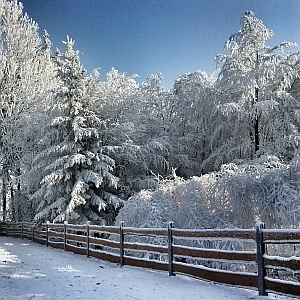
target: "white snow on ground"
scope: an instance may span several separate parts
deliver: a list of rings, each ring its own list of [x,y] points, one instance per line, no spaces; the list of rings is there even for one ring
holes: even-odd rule
[[[116,264],[104,261],[50,248],[25,240],[0,236],[0,299],[47,299],[110,299],[116,300],[133,299],[145,300],[178,299],[187,299],[191,300],[198,299],[213,300],[226,299],[230,300],[253,299],[261,300],[266,299],[276,299],[285,300],[293,298],[271,294],[267,297],[259,297],[257,291],[217,284],[179,275],[169,277],[167,272],[161,272],[127,266],[120,267]]]

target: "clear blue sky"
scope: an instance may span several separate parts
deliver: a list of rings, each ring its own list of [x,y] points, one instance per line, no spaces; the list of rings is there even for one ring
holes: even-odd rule
[[[82,52],[81,61],[83,65],[89,72],[94,68],[100,68],[101,78],[113,67],[121,72],[140,75],[139,82],[145,81],[150,74],[163,73],[166,89],[171,88],[178,75],[199,70],[211,73],[215,70],[214,58],[216,54],[225,53],[223,49],[225,41],[241,27],[240,20],[246,10],[252,10],[257,17],[263,21],[266,27],[274,31],[275,37],[268,43],[272,46],[284,41],[297,42],[300,46],[300,0],[153,0],[23,0],[24,10],[39,25],[41,34],[46,29],[54,46],[52,51],[54,54],[56,46],[64,52],[64,45],[60,42],[66,39],[67,34],[75,40],[75,48]]]

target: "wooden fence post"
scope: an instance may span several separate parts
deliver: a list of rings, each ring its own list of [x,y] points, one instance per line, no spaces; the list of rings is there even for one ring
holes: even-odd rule
[[[21,239],[23,239],[23,220],[21,223]]]
[[[265,247],[263,240],[263,233],[262,229],[266,228],[264,223],[258,223],[255,225],[256,229],[256,236],[257,256],[257,264],[258,272],[257,270],[258,278],[258,287],[259,295],[262,296],[267,296],[267,294],[265,290],[265,280],[264,280],[266,273],[264,265],[264,261]]]
[[[49,223],[51,222],[47,221],[46,222],[46,247],[48,247],[49,233]]]
[[[67,240],[66,235],[67,237],[67,227],[68,221],[64,221],[64,251],[66,251],[66,246]]]
[[[87,221],[86,228],[86,256],[89,257],[89,233],[90,235],[89,231],[90,221]]]
[[[32,242],[34,242],[34,223],[32,226]]]
[[[124,221],[121,221],[120,224],[120,266],[121,268],[124,264],[124,234],[123,229],[124,225]]]
[[[168,262],[169,276],[174,276],[173,269],[173,252],[172,245],[173,241],[172,232],[172,228],[174,227],[174,223],[173,222],[169,222],[168,225]]]

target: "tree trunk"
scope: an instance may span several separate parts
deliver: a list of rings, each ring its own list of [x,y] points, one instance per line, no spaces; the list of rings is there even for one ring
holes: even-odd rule
[[[256,154],[259,149],[259,122],[258,118],[257,109],[255,109],[255,113],[254,126],[254,144],[255,152]],[[255,88],[255,103],[258,103],[258,95],[259,89],[257,88]]]
[[[4,222],[6,218],[6,214],[7,200],[6,196],[7,190],[6,181],[3,175],[2,180],[2,206],[3,216],[3,220]]]
[[[253,126],[254,124],[254,153],[256,154],[259,149],[259,119],[258,115],[257,108],[255,108],[254,122]],[[256,105],[258,103],[259,99],[259,89],[258,85],[259,73],[259,52],[260,51],[256,50],[256,83],[254,101],[254,105]]]

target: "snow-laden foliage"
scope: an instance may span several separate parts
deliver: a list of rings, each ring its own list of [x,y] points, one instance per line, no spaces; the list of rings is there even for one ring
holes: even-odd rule
[[[53,71],[49,57],[45,55],[41,50],[42,46],[38,31],[38,27],[35,22],[22,12],[23,4],[16,1],[1,1],[0,12],[0,30],[1,34],[0,53],[0,126],[1,136],[0,140],[1,160],[3,160],[2,169],[2,193],[3,197],[2,208],[4,215],[9,210],[14,220],[21,220],[22,212],[27,211],[23,206],[23,197],[28,197],[23,194],[22,185],[18,178],[24,169],[23,157],[29,158],[30,153],[34,153],[35,147],[32,142],[35,138],[32,133],[36,131],[35,124],[37,117],[43,115],[51,97],[51,89],[53,86]]]
[[[170,170],[170,166],[168,158],[172,150],[172,143],[170,140],[161,116],[164,112],[162,107],[164,102],[163,79],[161,75],[151,75],[146,82],[138,86],[134,79],[135,76],[128,76],[113,69],[107,75],[107,82],[97,82],[95,90],[94,106],[98,116],[102,119],[108,118],[102,137],[103,146],[109,154],[115,161],[116,166],[115,173],[120,179],[120,190],[123,196],[127,197],[142,189],[147,189],[155,186],[152,174],[154,172],[165,176]]]
[[[188,178],[194,175],[198,175],[207,172],[207,168],[201,163],[207,159],[211,151],[210,139],[213,123],[211,117],[215,102],[214,91],[214,87],[216,79],[211,75],[201,71],[196,72],[179,76],[174,85],[172,101],[169,100],[168,107],[171,112],[169,120],[170,132],[173,141],[175,153],[172,157],[173,163],[172,167],[176,168],[178,175]]]
[[[125,226],[142,227],[150,227],[166,228],[169,222],[173,220],[175,228],[203,229],[222,228],[234,228],[236,224],[234,216],[231,212],[225,209],[223,210],[219,203],[213,202],[215,196],[212,189],[214,182],[210,176],[194,177],[189,180],[185,180],[177,176],[173,169],[173,178],[169,179],[165,179],[157,178],[157,188],[152,191],[143,190],[124,202],[124,206],[120,211],[115,224],[124,221]],[[179,244],[183,245],[203,248],[220,249],[233,249],[240,250],[242,246],[238,243],[227,241],[217,241],[201,240],[197,239],[191,240],[182,239]],[[166,239],[159,237],[146,237],[126,236],[126,240],[132,243],[137,242],[150,243],[156,245],[167,245]],[[156,255],[155,259],[165,261],[169,258],[163,255]],[[222,263],[217,263],[214,267],[222,268]],[[137,255],[144,257],[142,252]],[[216,197],[217,201],[222,198]],[[193,260],[195,264],[199,263]],[[211,264],[206,267],[212,267]],[[192,260],[188,259],[187,262]]]
[[[38,188],[31,198],[36,204],[37,210],[35,221],[42,221],[49,220],[55,222],[69,221],[77,223],[89,220],[95,223],[113,222],[115,212],[122,203],[122,201],[109,192],[116,189],[118,179],[111,173],[114,167],[114,160],[107,156],[101,145],[101,130],[105,127],[105,122],[99,119],[90,109],[89,97],[84,76],[85,71],[80,64],[78,53],[73,50],[73,41],[67,37],[66,48],[66,53],[57,52],[56,57],[57,70],[61,85],[57,91],[52,121],[45,136],[41,141],[45,148],[34,158],[32,173],[43,174]]]
[[[246,12],[241,19],[241,27],[225,44],[228,54],[215,56],[219,67],[212,76],[201,71],[180,75],[171,90],[165,92],[162,74],[151,75],[142,85],[136,82],[137,75],[128,75],[113,68],[106,75],[106,80],[101,82],[97,68],[88,76],[80,65],[78,53],[73,50],[73,40],[67,39],[65,53],[51,54],[51,41],[46,30],[43,35],[44,46],[39,36],[37,24],[22,12],[22,5],[16,1],[2,0],[0,8],[0,29],[1,33],[0,56],[0,131],[0,164],[2,184],[2,213],[14,220],[30,220],[35,216],[36,221],[79,222],[112,223],[121,205],[120,197],[126,200],[117,220],[124,220],[127,226],[165,227],[167,222],[172,219],[179,228],[200,228],[253,227],[255,222],[261,220],[269,227],[297,227],[299,223],[299,182],[300,76],[300,52],[286,52],[294,43],[284,42],[274,47],[268,46],[274,33],[250,12]]]
[[[276,228],[281,227],[285,228],[298,227],[300,219],[300,206],[299,181],[295,180],[298,169],[283,163],[277,157],[271,156],[263,156],[257,160],[242,162],[234,164],[223,165],[220,172],[212,174],[216,177],[216,190],[223,194],[224,200],[227,204],[228,209],[233,212],[240,227],[250,228],[255,222],[260,221],[264,222],[268,228]],[[293,164],[296,165],[296,157]]]
[[[257,221],[263,221],[268,228],[284,228],[299,227],[300,217],[299,170],[299,156],[294,158],[292,165],[287,165],[281,162],[277,157],[269,156],[263,156],[257,161],[240,162],[223,165],[220,171],[187,180],[179,179],[175,174],[175,179],[162,181],[154,191],[142,191],[127,201],[121,210],[117,220],[124,221],[127,226],[146,227],[165,227],[169,220],[173,220],[176,227],[181,228],[200,228],[204,229],[215,228],[228,228],[236,226],[244,228],[252,228]],[[160,221],[154,223],[153,218]]]
[[[125,206],[121,209],[117,218],[116,223],[124,221],[126,226],[145,228],[150,227],[156,227],[161,228],[166,227],[166,224],[172,219],[174,207],[173,203],[168,199],[157,199],[156,195],[153,195],[153,192],[147,190],[143,190],[125,202]]]
[[[218,170],[222,164],[228,163],[235,159],[252,159],[257,155],[263,154],[281,156],[291,159],[294,151],[298,146],[294,141],[299,139],[299,120],[296,113],[299,108],[299,99],[295,98],[292,91],[295,87],[295,83],[299,77],[299,53],[284,53],[284,48],[292,47],[296,44],[284,42],[278,46],[270,48],[266,42],[273,37],[273,32],[265,27],[262,21],[256,18],[252,12],[246,12],[241,20],[242,28],[235,34],[230,37],[225,46],[231,53],[227,55],[219,55],[215,58],[220,67],[218,79],[214,88],[214,93],[217,100],[213,115],[217,123],[213,125],[210,143],[212,152],[203,163],[205,167],[211,165],[211,170]]]
[[[233,227],[235,223],[233,216],[230,212],[221,206],[221,203],[213,202],[215,196],[218,202],[218,200],[215,194],[211,192],[213,189],[213,180],[208,176],[198,177],[194,177],[187,181],[177,176],[173,171],[173,179],[161,180],[158,184],[156,189],[152,191],[147,191],[143,190],[124,203],[124,207],[119,212],[116,222],[124,221],[126,226],[145,227],[166,227],[169,221],[174,221],[174,226],[178,228],[196,228],[200,229],[217,228],[224,228]]]

